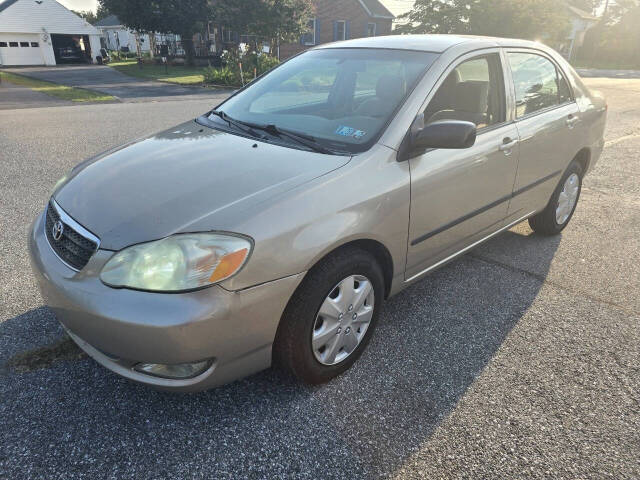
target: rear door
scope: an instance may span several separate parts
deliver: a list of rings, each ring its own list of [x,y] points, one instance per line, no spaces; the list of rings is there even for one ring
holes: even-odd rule
[[[444,74],[424,110],[425,123],[441,120],[463,120],[477,123],[478,134],[475,146],[465,150],[432,149],[409,160],[411,172],[411,209],[406,277],[408,281],[424,273],[448,257],[490,234],[502,226],[506,216],[516,173],[519,151],[517,130],[508,112],[505,84],[506,75],[499,48],[466,55],[452,64]]]
[[[578,150],[575,144],[574,130],[579,118],[579,110],[569,85],[561,70],[550,57],[539,51],[529,50],[506,50],[506,56],[512,81],[511,86],[516,103],[515,108],[515,119],[520,138],[520,158],[509,215],[516,216],[521,213],[525,214],[545,207],[564,171]]]

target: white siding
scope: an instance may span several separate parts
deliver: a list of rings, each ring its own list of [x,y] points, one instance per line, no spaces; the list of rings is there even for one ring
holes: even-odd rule
[[[42,33],[44,28],[49,34],[68,34],[99,35],[98,30],[54,0],[44,0],[39,4],[32,0],[19,0],[0,13],[0,32],[15,33]]]
[[[0,65],[10,66],[27,65],[55,65],[55,59],[51,45],[49,43],[43,42],[40,36],[32,34],[12,34],[0,33],[0,61]],[[19,47],[10,47],[10,42],[17,42]],[[20,42],[28,42],[28,47],[22,46]],[[31,46],[35,43],[39,45],[35,47]],[[3,46],[6,42],[7,48]]]

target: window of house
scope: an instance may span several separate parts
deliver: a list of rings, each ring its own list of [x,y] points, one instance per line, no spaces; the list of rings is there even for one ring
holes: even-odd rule
[[[429,123],[443,120],[457,120],[474,122],[479,129],[505,122],[506,112],[504,84],[500,60],[498,54],[491,54],[464,61],[450,73],[442,84],[425,110],[425,123]]]
[[[20,46],[23,47],[29,47],[29,42],[20,42]]]
[[[545,109],[571,101],[571,93],[565,78],[559,73],[555,65],[548,59],[540,55],[529,53],[509,53],[508,56],[512,71],[516,94],[516,117],[520,118]]]
[[[346,38],[346,22],[344,21],[336,21],[335,24],[335,31],[336,35],[335,36],[335,40],[345,40]]]
[[[376,33],[377,27],[376,23],[368,23],[367,28],[367,35],[368,37],[372,37],[376,36]]]
[[[39,47],[39,42],[31,42],[31,47]]]
[[[308,21],[307,26],[307,32],[303,36],[303,45],[315,45],[316,43],[315,32],[316,34],[316,19],[314,18]]]
[[[18,47],[18,42],[9,42],[9,47]]]
[[[6,47],[8,46],[7,42],[0,42],[0,47]]]

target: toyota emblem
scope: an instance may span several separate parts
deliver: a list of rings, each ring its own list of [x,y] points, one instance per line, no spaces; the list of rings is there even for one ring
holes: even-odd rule
[[[58,242],[61,238],[63,234],[64,230],[64,224],[59,220],[54,223],[54,224],[52,228],[52,233],[53,239]]]

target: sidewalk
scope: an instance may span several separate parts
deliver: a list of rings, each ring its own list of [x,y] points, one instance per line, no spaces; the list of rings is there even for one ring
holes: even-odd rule
[[[600,69],[588,68],[584,69],[578,68],[577,71],[582,77],[587,78],[610,78],[633,79],[640,79],[640,70],[618,70]]]
[[[12,84],[3,80],[0,84],[0,110],[40,107],[48,107],[72,105],[73,102],[53,97],[41,92],[35,91],[27,87]]]

